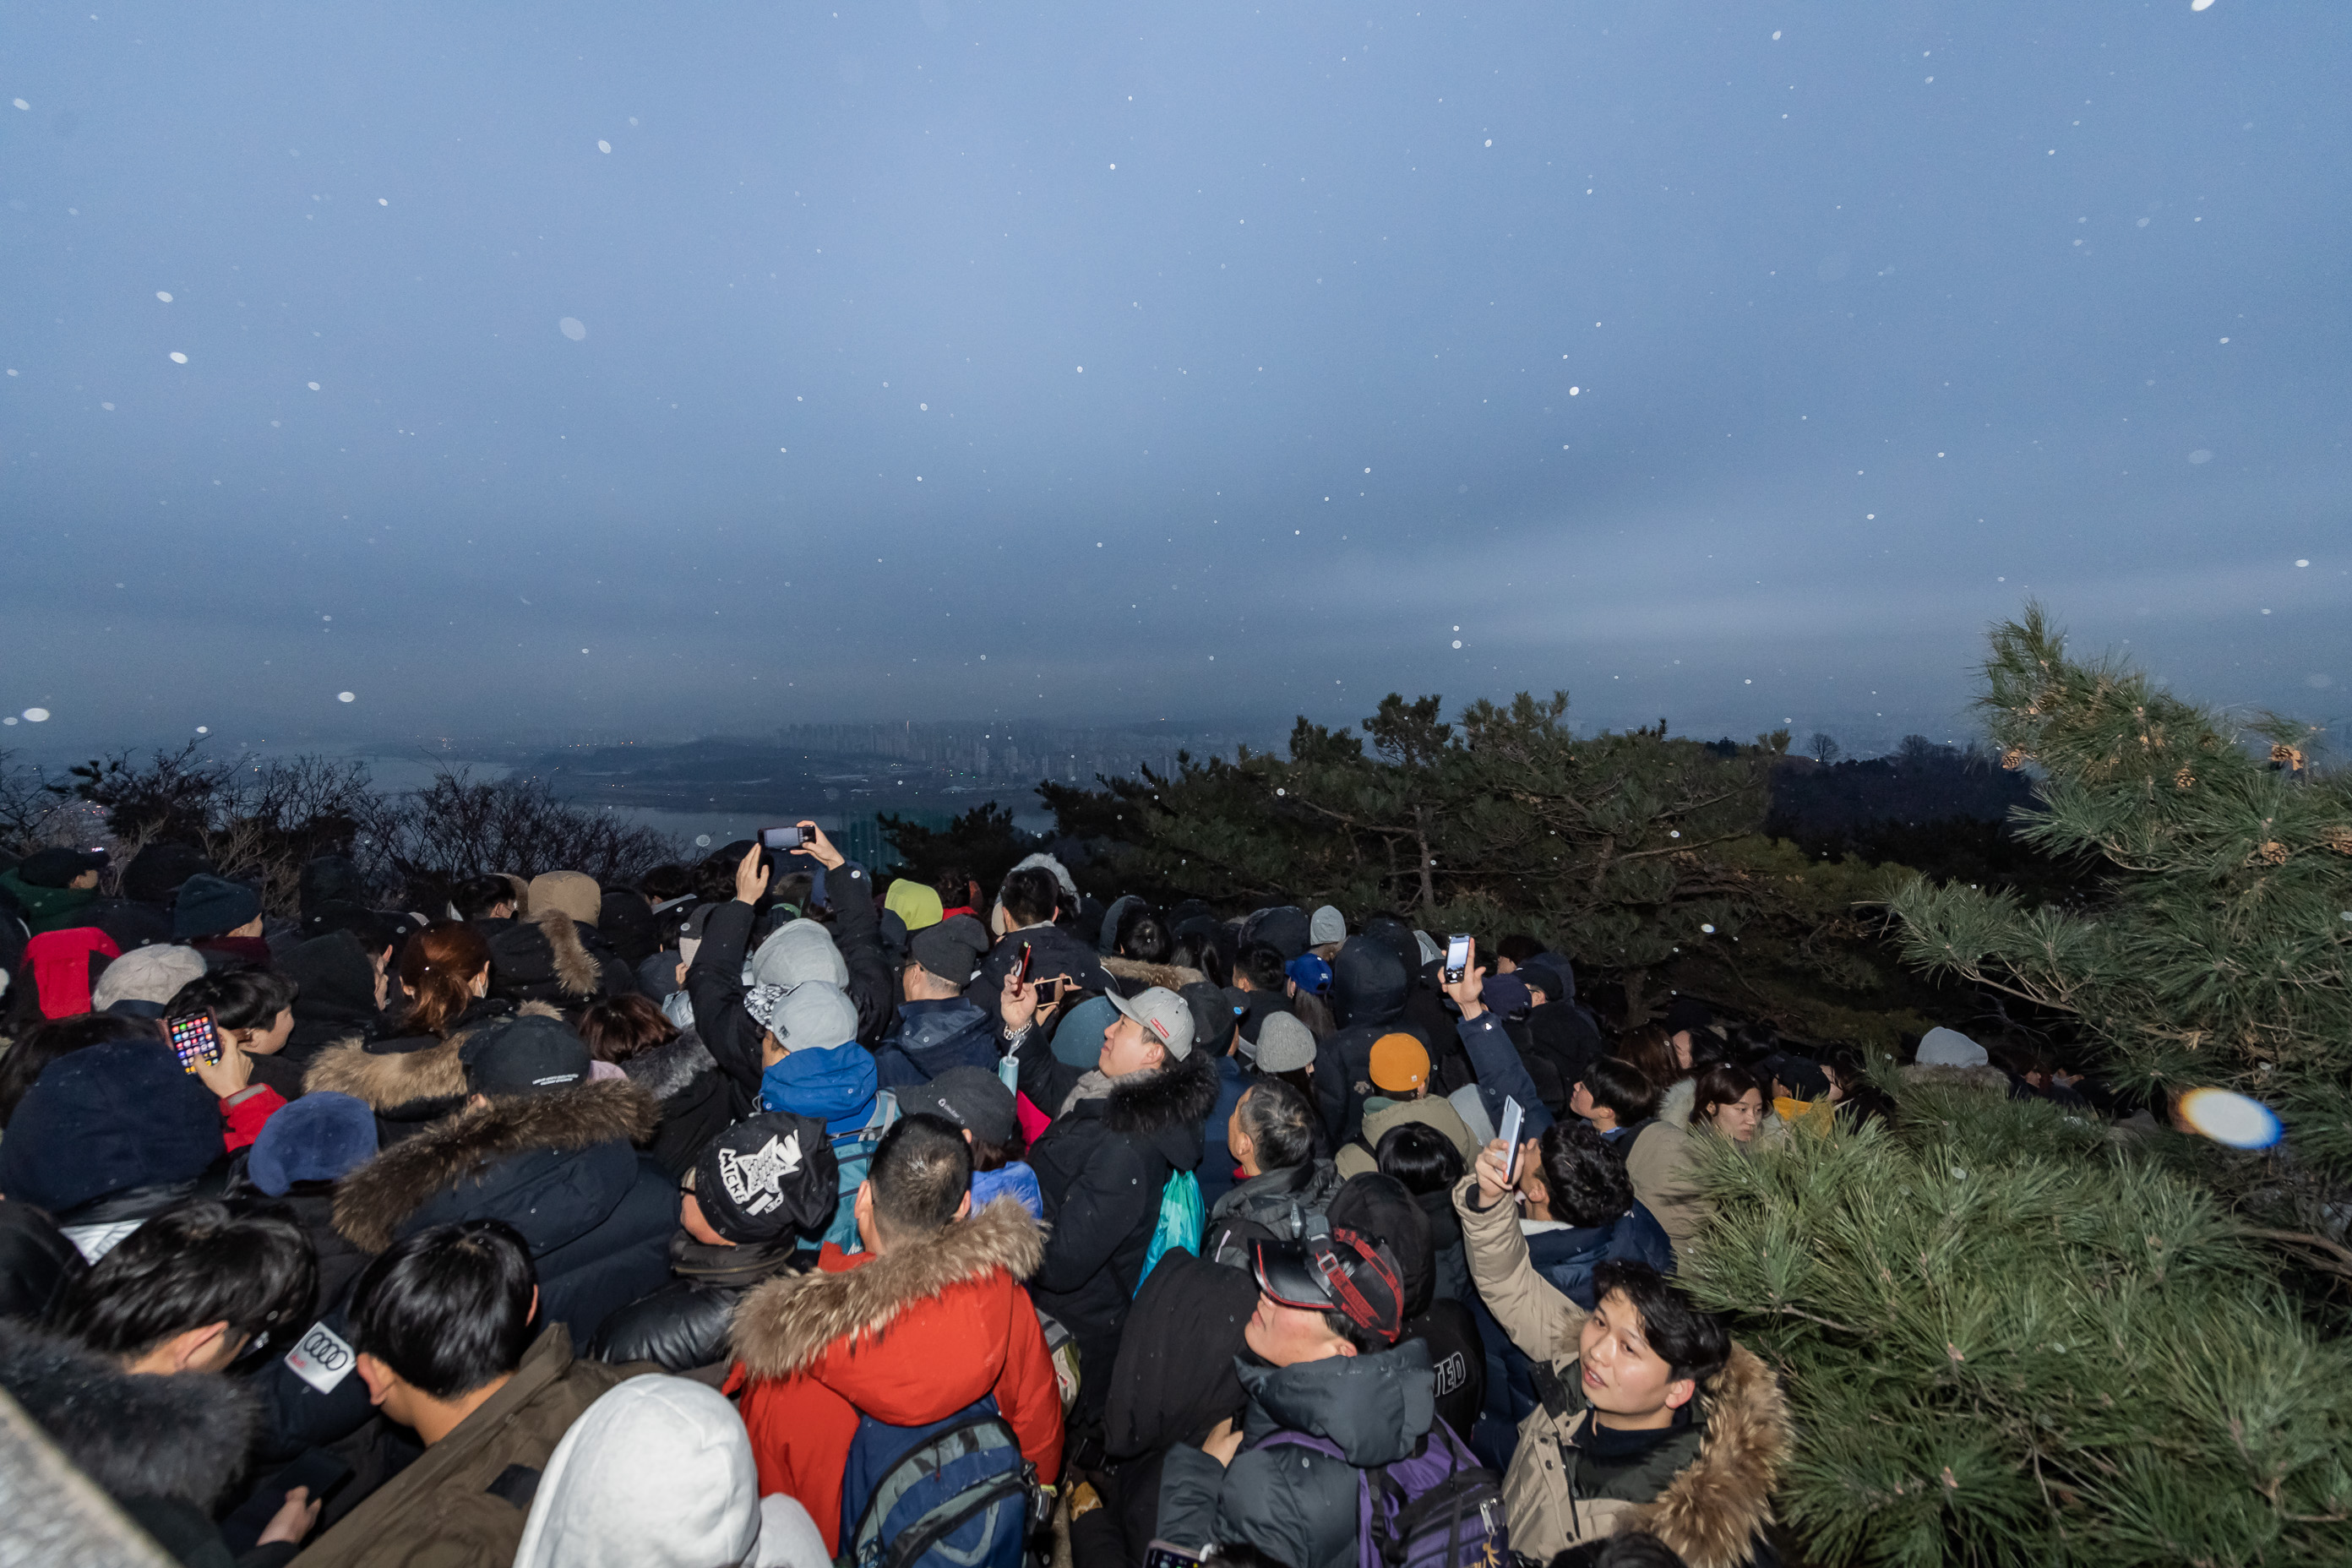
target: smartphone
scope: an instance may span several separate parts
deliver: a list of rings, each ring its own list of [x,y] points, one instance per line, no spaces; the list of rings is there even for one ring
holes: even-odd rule
[[[1506,1147],[1506,1184],[1516,1183],[1516,1163],[1521,1148],[1521,1136],[1524,1110],[1516,1099],[1507,1097],[1498,1135]]]
[[[1468,933],[1454,933],[1449,937],[1444,962],[1444,980],[1449,984],[1458,983],[1464,979],[1470,963],[1474,946],[1473,939]]]
[[[1148,1547],[1144,1568],[1198,1568],[1204,1559],[1205,1552],[1187,1550],[1167,1541],[1154,1539]]]
[[[184,1071],[194,1075],[199,1061],[206,1065],[217,1064],[221,1056],[221,1044],[213,1017],[207,1011],[167,1018],[166,1024],[169,1041]]]
[[[764,827],[760,832],[759,843],[762,848],[770,851],[799,849],[808,841],[803,829],[797,825]]]
[[[1013,971],[1013,978],[1016,984],[1026,983],[1033,954],[1032,943],[1024,942]]]

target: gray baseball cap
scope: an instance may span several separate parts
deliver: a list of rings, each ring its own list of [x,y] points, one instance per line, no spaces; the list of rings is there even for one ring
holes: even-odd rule
[[[1189,1057],[1193,1044],[1194,1025],[1192,1008],[1177,992],[1155,985],[1130,1000],[1111,993],[1107,998],[1122,1014],[1139,1023],[1149,1038],[1157,1039],[1171,1057],[1180,1059]]]

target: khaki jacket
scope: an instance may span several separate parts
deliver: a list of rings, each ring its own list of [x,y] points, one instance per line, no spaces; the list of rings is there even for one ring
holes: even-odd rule
[[[1678,1258],[1688,1257],[1688,1249],[1712,1215],[1712,1206],[1697,1188],[1689,1141],[1694,1134],[1689,1125],[1660,1120],[1649,1123],[1633,1137],[1633,1151],[1625,1157],[1625,1169],[1636,1199],[1647,1207],[1668,1235]]]
[[[1366,1113],[1360,1142],[1352,1142],[1339,1150],[1333,1163],[1343,1180],[1378,1170],[1374,1152],[1382,1135],[1397,1125],[1417,1121],[1430,1126],[1444,1135],[1463,1155],[1465,1165],[1474,1162],[1480,1147],[1459,1113],[1445,1098],[1432,1094],[1414,1100],[1395,1101]]]
[[[530,1347],[513,1378],[441,1441],[365,1500],[294,1559],[295,1568],[510,1568],[521,1538],[536,1481],[565,1431],[601,1394],[633,1374],[658,1368],[574,1362],[569,1331],[561,1323],[546,1329]]]
[[[1623,1528],[1655,1533],[1693,1568],[1734,1568],[1748,1560],[1758,1531],[1769,1521],[1769,1492],[1791,1440],[1786,1402],[1769,1370],[1749,1351],[1734,1344],[1729,1363],[1698,1396],[1696,1458],[1663,1480],[1652,1498],[1578,1496],[1572,1433],[1584,1412],[1578,1363],[1584,1311],[1539,1276],[1530,1265],[1514,1205],[1478,1209],[1476,1178],[1470,1175],[1453,1191],[1473,1279],[1489,1310],[1515,1345],[1558,1385],[1559,1415],[1542,1403],[1523,1421],[1504,1487],[1513,1549],[1540,1560]]]

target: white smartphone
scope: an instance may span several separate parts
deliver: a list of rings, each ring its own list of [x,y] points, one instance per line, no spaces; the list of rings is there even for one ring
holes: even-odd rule
[[[1465,976],[1471,959],[1473,949],[1473,939],[1468,933],[1454,933],[1449,937],[1444,961],[1444,980],[1449,984],[1459,983]]]
[[[1516,1183],[1516,1162],[1521,1147],[1521,1133],[1524,1112],[1519,1103],[1513,1098],[1507,1097],[1498,1136],[1506,1147],[1506,1184]]]

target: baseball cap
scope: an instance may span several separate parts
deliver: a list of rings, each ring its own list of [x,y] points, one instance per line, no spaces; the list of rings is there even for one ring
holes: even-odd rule
[[[780,1240],[791,1233],[814,1234],[833,1218],[838,1204],[838,1163],[824,1124],[811,1118],[789,1112],[763,1111],[730,1125],[705,1145],[693,1168],[693,1192],[705,1219],[719,1235],[739,1245],[757,1245]]]
[[[1259,1242],[1253,1251],[1253,1271],[1262,1293],[1279,1304],[1296,1309],[1339,1312],[1356,1325],[1394,1344],[1402,1327],[1401,1273],[1389,1246],[1346,1228],[1331,1229],[1321,1216],[1314,1216],[1303,1240]]]
[[[969,981],[989,944],[985,930],[971,916],[961,915],[942,921],[937,921],[912,932],[908,947],[914,961],[925,970],[945,981],[960,985]]]
[[[1015,1098],[995,1072],[974,1066],[951,1068],[919,1089],[898,1090],[903,1110],[936,1110],[971,1133],[977,1141],[1000,1146],[1012,1144],[1017,1131]]]
[[[1118,1011],[1140,1024],[1148,1037],[1159,1040],[1170,1056],[1181,1060],[1190,1055],[1193,1041],[1193,1013],[1189,1004],[1174,991],[1154,985],[1130,1000],[1111,993],[1108,998]]]
[[[467,1037],[458,1052],[468,1092],[490,1096],[518,1096],[572,1087],[587,1080],[592,1059],[588,1047],[562,1020],[533,1015],[521,1016],[476,1030]]]
[[[1319,956],[1308,953],[1289,962],[1285,967],[1286,975],[1302,990],[1319,996],[1328,996],[1331,990],[1333,973],[1330,964]]]
[[[1370,1077],[1374,1087],[1393,1093],[1410,1092],[1426,1083],[1431,1067],[1427,1050],[1416,1037],[1401,1032],[1383,1035],[1374,1043],[1370,1057]]]
[[[1482,983],[1480,998],[1484,1005],[1498,1014],[1507,1016],[1524,1010],[1531,1005],[1532,997],[1526,982],[1515,973],[1490,975]]]

